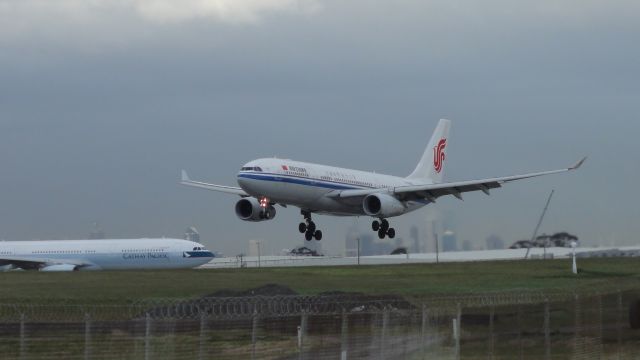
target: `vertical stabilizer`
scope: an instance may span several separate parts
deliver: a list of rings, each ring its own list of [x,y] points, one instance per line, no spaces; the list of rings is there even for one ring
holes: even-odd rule
[[[427,183],[439,183],[443,181],[444,171],[446,166],[447,156],[447,151],[449,144],[449,132],[451,124],[451,120],[441,119],[438,124],[420,161],[412,174],[407,177],[407,179]]]

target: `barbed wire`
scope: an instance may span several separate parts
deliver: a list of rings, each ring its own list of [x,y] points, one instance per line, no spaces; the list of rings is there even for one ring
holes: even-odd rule
[[[373,296],[357,294],[309,295],[305,296],[293,295],[234,297],[209,297],[193,299],[174,299],[168,298],[135,300],[127,301],[121,304],[79,304],[72,301],[52,303],[0,303],[0,321],[15,321],[22,317],[26,317],[30,320],[63,321],[82,321],[87,317],[96,320],[129,320],[142,319],[148,316],[154,319],[199,319],[203,317],[214,319],[250,319],[257,316],[264,318],[309,315],[374,314],[385,312],[399,313],[420,311],[424,308],[443,313],[454,313],[459,308],[479,308],[500,306],[541,304],[547,302],[557,303],[571,301],[578,297],[584,301],[610,295],[595,292],[575,294],[565,292],[549,293],[551,292],[502,293],[455,296],[432,296],[428,298],[407,299],[397,296]],[[625,292],[629,296],[636,296],[637,292]]]

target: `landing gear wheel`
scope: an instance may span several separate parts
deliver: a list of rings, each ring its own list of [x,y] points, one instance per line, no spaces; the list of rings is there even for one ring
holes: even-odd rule
[[[315,240],[320,241],[322,239],[322,235],[323,235],[321,231],[319,230],[317,230],[314,235]]]
[[[305,238],[307,241],[311,241],[313,238],[313,233],[308,231],[305,234]]]
[[[386,232],[381,229],[378,232],[379,239],[384,239],[386,235]]]
[[[386,232],[389,228],[389,223],[386,219],[382,219],[381,222],[380,228],[384,230]]]
[[[380,228],[380,223],[376,220],[372,222],[372,230],[377,232]]]
[[[307,230],[307,225],[304,223],[300,223],[299,226],[299,232],[301,233],[305,233]]]
[[[307,231],[311,233],[312,234],[314,234],[316,230],[316,224],[312,221],[310,221],[307,227]]]
[[[387,234],[390,239],[394,239],[396,234],[395,231],[395,229],[391,228],[387,231]]]

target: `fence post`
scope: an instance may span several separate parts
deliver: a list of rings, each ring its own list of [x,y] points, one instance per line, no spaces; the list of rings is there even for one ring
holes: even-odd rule
[[[255,359],[256,353],[257,336],[258,328],[258,312],[257,308],[254,308],[254,311],[252,319],[252,359]]]
[[[622,327],[623,305],[623,299],[622,292],[618,290],[617,301],[617,318],[616,322],[617,334],[617,343],[618,355],[618,359],[621,359],[623,350],[622,345],[622,331],[623,331]]]
[[[347,360],[348,356],[348,315],[345,309],[343,309],[342,312],[341,336],[341,360]]]
[[[460,342],[461,336],[462,327],[461,324],[462,308],[460,303],[458,303],[457,306],[457,312],[455,321],[456,327],[456,335],[457,335],[454,340],[455,340],[455,359],[459,360],[461,356]]]
[[[145,360],[151,360],[151,317],[149,313],[147,311],[145,318],[145,356]]]
[[[574,297],[574,352],[573,357],[578,358],[580,353],[581,347],[580,339],[581,333],[581,311],[580,306],[579,295],[575,294]]]
[[[421,327],[420,338],[420,347],[422,350],[422,358],[424,359],[426,355],[427,339],[427,325],[428,317],[427,308],[425,304],[423,304],[422,307]]]
[[[490,330],[489,347],[489,359],[493,359],[494,357],[495,338],[494,331],[494,326],[495,306],[491,304],[490,311],[489,326]]]
[[[517,323],[518,337],[519,355],[519,359],[523,360],[524,356],[524,353],[522,337],[522,305],[518,305],[517,310]]]
[[[89,360],[91,357],[91,320],[90,315],[89,313],[85,313],[85,335],[84,354],[84,358],[85,360]]]
[[[598,335],[599,339],[598,350],[598,358],[602,358],[604,353],[603,334],[603,308],[602,295],[598,295],[597,299],[598,311]]]
[[[198,360],[203,360],[206,356],[206,352],[207,322],[207,314],[203,311],[201,311],[200,316],[199,342]]]
[[[371,320],[370,337],[371,341],[370,348],[372,349],[372,353],[380,344],[379,339],[378,334],[379,336],[378,327],[378,320],[379,316],[378,312],[375,312],[375,311],[371,313]]]
[[[20,342],[19,355],[20,359],[26,359],[27,357],[26,344],[26,316],[23,312],[20,315],[20,329],[19,327]]]
[[[387,307],[385,306],[383,310],[382,326],[381,339],[381,345],[380,354],[382,359],[386,359],[385,354],[386,349],[387,333],[387,328],[389,319],[389,315]]]
[[[301,317],[301,323],[299,327],[298,328],[298,342],[299,358],[302,359],[303,355],[304,343],[306,332],[308,317],[307,313],[303,310]]]
[[[551,350],[550,327],[550,307],[548,299],[546,299],[544,307],[544,325],[545,347],[545,360],[551,360]]]

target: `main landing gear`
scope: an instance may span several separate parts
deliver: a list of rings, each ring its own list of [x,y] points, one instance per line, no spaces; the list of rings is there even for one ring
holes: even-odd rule
[[[310,241],[314,238],[319,241],[322,239],[322,232],[316,229],[316,224],[312,221],[311,217],[311,213],[306,211],[301,211],[301,214],[304,216],[305,222],[299,224],[299,232],[305,234],[305,240]]]
[[[384,239],[387,235],[392,240],[395,236],[395,229],[389,227],[389,222],[385,219],[381,219],[380,221],[376,220],[372,222],[372,230],[378,232],[378,235],[380,239]]]

